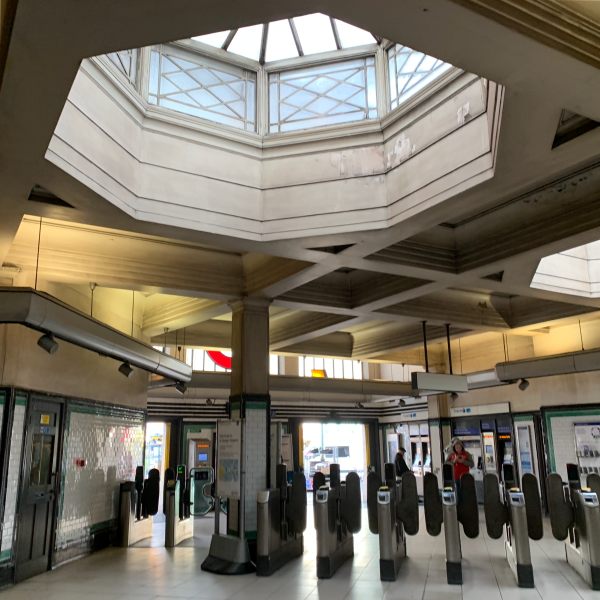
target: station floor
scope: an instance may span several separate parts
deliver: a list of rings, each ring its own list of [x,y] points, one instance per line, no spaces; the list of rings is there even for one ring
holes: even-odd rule
[[[474,540],[463,539],[463,586],[450,586],[445,583],[444,533],[434,539],[426,533],[423,522],[418,536],[408,537],[408,555],[396,582],[384,583],[379,580],[378,539],[368,531],[366,514],[363,514],[363,530],[355,538],[355,556],[329,580],[317,580],[316,575],[316,544],[311,514],[305,540],[305,554],[268,578],[258,578],[255,574],[239,576],[219,576],[201,571],[200,566],[208,551],[212,519],[204,519],[196,526],[194,547],[184,546],[169,550],[159,547],[109,548],[40,575],[0,592],[0,599],[71,600],[141,599],[252,600],[272,599],[289,600],[395,599],[410,600],[539,600],[561,600],[600,599],[600,592],[593,592],[564,560],[564,545],[551,537],[549,530],[542,541],[531,543],[536,587],[528,590],[518,588],[504,556],[503,540],[492,540],[486,536],[483,523],[480,537]]]

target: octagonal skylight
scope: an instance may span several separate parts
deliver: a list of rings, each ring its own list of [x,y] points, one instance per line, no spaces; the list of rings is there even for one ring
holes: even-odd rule
[[[263,63],[377,43],[377,39],[373,35],[366,31],[344,22],[319,13],[308,15],[194,37],[193,39],[204,43]]]

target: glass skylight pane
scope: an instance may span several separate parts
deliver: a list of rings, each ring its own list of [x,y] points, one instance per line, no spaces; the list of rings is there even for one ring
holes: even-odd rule
[[[369,32],[349,24],[336,19],[335,21],[341,43],[343,48],[348,48],[368,44],[376,43],[375,39]]]
[[[374,72],[374,64],[371,56],[361,59],[270,74],[270,109],[269,120],[271,132],[284,132],[356,121],[377,117]]]
[[[262,24],[242,28],[238,30],[228,48],[229,51],[254,60],[258,60],[260,55],[260,49],[262,38],[263,25]]]
[[[223,44],[229,33],[229,30],[223,31],[194,37],[191,39],[199,41],[214,47],[221,48]]]
[[[335,40],[329,17],[319,13],[294,18],[294,22],[299,36],[302,49],[305,54],[311,54],[336,50]]]
[[[390,79],[390,107],[394,109],[431,83],[449,69],[451,65],[435,58],[414,50],[405,46],[397,45],[388,50],[388,60]]]
[[[269,23],[265,60],[266,62],[290,58],[299,56],[297,49],[288,20],[282,20]]]
[[[228,65],[218,66],[213,60],[208,61],[199,55],[166,52],[153,49],[151,59],[149,101],[160,106],[249,131],[255,130],[256,114],[256,96],[255,73]]]

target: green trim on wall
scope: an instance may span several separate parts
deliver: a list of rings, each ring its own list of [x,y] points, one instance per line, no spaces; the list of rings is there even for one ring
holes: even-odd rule
[[[15,398],[15,405],[26,406],[28,401],[28,396],[25,394],[18,392],[17,391]]]
[[[534,415],[532,414],[517,414],[513,415],[513,420],[516,421],[530,421],[534,419]]]
[[[117,519],[112,519],[105,521],[90,525],[90,533],[93,534],[109,529],[116,527],[118,523]]]
[[[0,552],[0,562],[5,562],[10,560],[12,555],[12,551],[13,550],[10,549]]]
[[[245,402],[245,408],[248,409],[259,409],[263,410],[267,408],[268,406],[268,401],[264,400],[251,400]]]
[[[246,531],[245,534],[246,539],[249,540],[256,540],[257,538],[257,532],[255,531]]]
[[[556,472],[556,464],[552,431],[552,426],[551,422],[552,418],[586,416],[600,416],[600,409],[580,408],[582,409],[556,410],[547,410],[544,414],[544,423],[547,435],[549,455],[549,466],[550,472]]]

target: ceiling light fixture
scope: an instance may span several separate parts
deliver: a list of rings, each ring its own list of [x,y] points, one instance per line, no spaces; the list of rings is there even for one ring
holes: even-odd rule
[[[129,363],[130,362],[124,362],[119,366],[118,370],[122,375],[126,377],[130,377],[133,372],[133,369]]]
[[[519,383],[518,386],[518,387],[521,391],[525,391],[529,387],[530,383],[527,379],[522,378]]]
[[[49,354],[53,354],[57,351],[59,346],[54,337],[52,333],[47,333],[38,338],[37,344]]]

